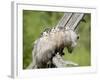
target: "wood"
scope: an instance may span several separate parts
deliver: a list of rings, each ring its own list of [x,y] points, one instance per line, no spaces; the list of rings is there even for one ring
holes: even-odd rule
[[[64,27],[69,28],[75,30],[82,19],[84,15],[84,13],[64,13],[64,15],[58,23],[56,27]]]
[[[58,23],[56,27],[65,27],[65,26],[68,22],[70,19],[72,15],[72,13],[68,12],[70,13],[64,13],[63,17],[61,19]]]
[[[71,29],[75,30],[82,19],[84,15],[83,13],[73,13],[72,17],[70,19],[66,25],[65,27],[69,27]]]
[[[79,65],[71,61],[66,60],[68,61],[63,60],[63,58],[58,54],[54,57],[53,58],[53,63],[57,68],[64,67],[73,66],[77,66]]]

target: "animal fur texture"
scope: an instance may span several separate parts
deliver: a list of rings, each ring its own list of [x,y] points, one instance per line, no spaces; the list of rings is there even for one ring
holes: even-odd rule
[[[69,53],[73,53],[72,52],[77,43],[77,41],[79,37],[74,31],[70,29],[60,28],[51,28],[53,29],[48,29],[44,31],[41,35],[41,37],[34,42],[34,47],[32,52],[33,58],[33,66],[34,64],[33,68],[47,68],[49,63],[50,64],[52,63],[52,59],[59,51],[59,53],[61,56],[64,55],[63,50],[65,47],[67,48]]]

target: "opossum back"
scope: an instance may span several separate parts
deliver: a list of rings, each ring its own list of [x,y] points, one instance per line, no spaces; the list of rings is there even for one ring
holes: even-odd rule
[[[38,41],[36,45],[37,45],[36,48],[36,52],[37,56],[41,55],[46,54],[47,51],[53,51],[55,48],[55,43],[52,41],[48,39],[50,38],[44,37],[42,38]]]

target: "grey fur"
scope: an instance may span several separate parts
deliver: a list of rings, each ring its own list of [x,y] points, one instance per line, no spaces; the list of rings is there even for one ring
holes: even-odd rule
[[[33,68],[47,68],[48,66],[48,64],[52,64],[52,59],[59,51],[59,53],[62,57],[63,53],[64,55],[63,50],[66,46],[67,48],[69,53],[71,53],[76,45],[77,43],[78,36],[73,30],[69,29],[62,29],[58,28],[55,28],[51,29],[49,31],[45,31],[43,32],[41,37],[34,42],[34,46],[32,54],[33,54],[33,66],[34,64]]]

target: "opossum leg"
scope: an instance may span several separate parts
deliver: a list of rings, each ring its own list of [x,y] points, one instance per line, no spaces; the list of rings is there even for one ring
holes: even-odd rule
[[[53,63],[52,61],[49,61],[47,65],[47,68],[55,68],[56,67]]]
[[[60,48],[59,50],[59,54],[62,56],[66,54],[63,52],[64,48]]]
[[[55,68],[56,67],[53,63],[52,61],[54,56],[58,53],[56,52],[52,54],[50,59],[47,64],[47,68]]]

